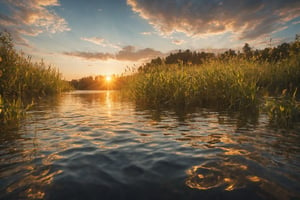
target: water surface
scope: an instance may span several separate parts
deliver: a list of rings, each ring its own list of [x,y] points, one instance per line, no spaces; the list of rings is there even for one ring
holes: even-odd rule
[[[160,111],[136,107],[133,102],[122,100],[118,92],[112,91],[75,91],[58,97],[42,101],[31,110],[28,117],[20,123],[17,128],[2,128],[0,132],[0,199],[190,199],[300,199],[300,126],[296,125],[294,129],[281,130],[270,127],[266,116],[248,115],[244,113],[230,113],[205,109],[199,109],[187,112],[166,110]]]

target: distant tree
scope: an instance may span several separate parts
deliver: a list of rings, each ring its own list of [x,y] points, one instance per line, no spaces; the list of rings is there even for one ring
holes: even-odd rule
[[[300,42],[300,34],[296,34],[295,36],[295,40],[296,42]]]
[[[227,60],[231,58],[238,56],[237,55],[235,51],[231,49],[229,49],[229,50],[224,52],[224,53],[220,55],[220,59]]]
[[[252,54],[250,45],[247,43],[245,43],[245,44],[242,49],[243,49],[243,52],[246,57],[246,58],[250,58]]]
[[[152,65],[162,65],[163,64],[163,60],[159,57],[155,58],[157,59],[152,59],[151,62]]]
[[[283,43],[275,47],[267,47],[261,50],[257,49],[253,50],[247,42],[242,48],[242,54],[239,50],[236,54],[236,50],[230,49],[221,54],[217,55],[213,53],[199,52],[188,50],[182,51],[184,50],[179,50],[174,53],[170,53],[166,58],[162,58],[158,57],[154,59],[147,63],[140,66],[138,70],[141,72],[151,72],[155,67],[163,65],[176,64],[183,64],[183,66],[200,65],[208,61],[216,59],[223,60],[225,61],[231,58],[236,57],[240,59],[249,59],[254,60],[260,62],[268,62],[272,63],[281,61],[281,60],[289,58],[291,56],[300,55],[300,35],[296,35],[294,42],[288,43]]]
[[[78,89],[79,89],[78,84],[79,86],[78,80],[77,80],[74,79],[70,81],[71,86],[73,86],[73,88]]]

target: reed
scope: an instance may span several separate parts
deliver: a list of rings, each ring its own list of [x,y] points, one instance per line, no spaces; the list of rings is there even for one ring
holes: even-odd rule
[[[269,96],[276,97],[280,96],[280,91],[285,90],[287,95],[293,93],[300,85],[300,56],[296,55],[276,63],[264,62],[239,58],[233,58],[226,60],[212,60],[201,65],[185,65],[181,64],[173,65],[167,65],[163,64],[154,66],[146,71],[140,71],[131,76],[130,80],[127,84],[132,98],[136,101],[138,105],[144,105],[152,107],[185,107],[198,106],[202,107],[211,106],[224,109],[232,109],[241,110],[258,111],[261,107],[269,113],[271,122],[282,121],[284,117],[289,120],[295,121],[299,108],[297,100],[296,93],[293,98],[288,99],[280,97],[275,101],[270,101]],[[281,112],[284,105],[284,112]]]
[[[300,54],[299,54],[297,55],[292,56],[288,59],[283,60],[277,63],[264,63],[264,64],[256,75],[258,75],[259,79],[257,83],[258,86],[262,88],[267,92],[274,96],[280,96],[282,91],[287,88],[287,92],[292,93],[297,88],[300,86]]]
[[[238,61],[227,62],[213,61],[201,66],[188,66],[182,65],[160,66],[155,67],[152,71],[146,73],[142,72],[136,74],[132,84],[131,90],[134,98],[138,103],[154,106],[196,106],[214,105],[219,107],[240,108],[246,108],[255,106],[258,102],[257,93],[258,89],[256,83],[256,79],[248,76],[247,72],[244,68],[243,64],[238,64]]]
[[[59,72],[51,66],[47,66],[43,61],[36,63],[37,62],[32,62],[30,57],[27,57],[22,53],[17,52],[13,47],[13,42],[9,33],[3,31],[0,35],[0,92],[1,100],[0,104],[1,108],[0,113],[0,120],[5,123],[10,120],[21,118],[24,114],[27,107],[26,99],[31,99],[48,95],[54,95],[66,90],[70,89],[69,83],[63,80]]]

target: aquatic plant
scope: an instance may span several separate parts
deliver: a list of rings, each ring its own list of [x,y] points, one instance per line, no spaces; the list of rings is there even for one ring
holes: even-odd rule
[[[1,118],[0,124],[6,124],[11,122],[13,123],[20,119],[21,119],[25,116],[26,112],[26,110],[32,105],[30,104],[29,104],[25,106],[21,99],[20,98],[11,100],[12,101],[8,101],[2,98],[2,96],[0,96],[0,120]]]
[[[296,101],[296,97],[297,89],[295,90],[293,94],[288,93],[286,88],[284,91],[283,89],[281,96],[276,98],[270,98],[266,100],[265,107],[268,113],[270,121],[271,124],[280,127],[289,127],[293,126],[294,122],[300,121],[300,103]]]

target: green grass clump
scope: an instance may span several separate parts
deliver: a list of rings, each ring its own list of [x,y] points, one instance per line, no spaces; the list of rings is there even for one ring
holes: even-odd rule
[[[299,105],[296,101],[297,97],[295,92],[293,98],[288,98],[280,94],[282,90],[286,91],[285,94],[292,94],[300,85],[300,55],[298,54],[275,63],[239,58],[233,58],[225,60],[215,59],[200,65],[190,65],[176,64],[170,65],[162,64],[153,66],[145,71],[141,70],[131,76],[130,81],[127,85],[132,96],[139,105],[144,105],[152,107],[178,107],[182,108],[196,106],[204,107],[211,106],[223,109],[245,110],[258,112],[261,107],[269,113],[271,123],[275,122],[283,126],[289,124],[299,116]],[[269,99],[270,95],[276,98]],[[267,100],[264,99],[268,99],[266,104],[262,104]]]
[[[255,106],[258,102],[257,93],[258,89],[256,85],[255,79],[247,77],[247,73],[242,64],[235,63],[219,62],[215,61],[202,66],[196,66],[190,67],[182,65],[162,66],[158,66],[150,72],[141,72],[136,75],[131,88],[133,96],[138,103],[154,106],[199,106],[213,105],[224,108],[224,107],[235,108],[247,108]]]
[[[2,121],[2,123],[6,124],[10,122],[15,122],[20,119],[24,117],[26,113],[26,111],[31,105],[29,104],[25,106],[23,102],[22,102],[20,98],[11,100],[12,101],[5,101],[0,95],[0,118]]]
[[[267,110],[270,120],[271,124],[281,127],[289,127],[293,126],[294,122],[300,121],[300,106],[299,102],[296,101],[296,98],[297,88],[293,94],[288,94],[286,89],[282,91],[282,95],[280,97],[276,98],[267,99],[265,107]]]
[[[70,89],[68,82],[63,80],[59,72],[50,66],[48,66],[43,62],[36,63],[31,61],[30,57],[25,57],[25,55],[16,51],[13,47],[13,43],[9,33],[3,31],[0,35],[0,94],[1,98],[0,107],[1,105],[0,119],[3,123],[14,119],[23,118],[26,108],[25,102],[30,99],[47,95],[54,95],[66,90]]]
[[[259,71],[256,71],[259,73],[253,74],[259,77],[259,82],[258,80],[257,84],[260,88],[264,88],[267,92],[274,96],[279,96],[284,89],[287,89],[289,93],[290,92],[293,91],[300,86],[300,55],[296,55],[292,56],[288,59],[283,60],[277,63],[264,63]]]

